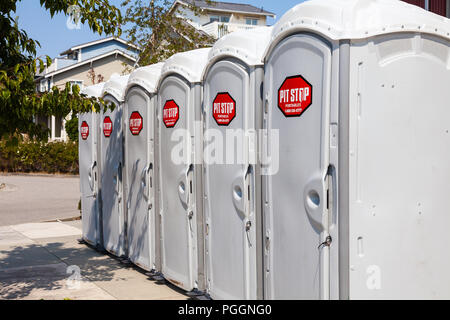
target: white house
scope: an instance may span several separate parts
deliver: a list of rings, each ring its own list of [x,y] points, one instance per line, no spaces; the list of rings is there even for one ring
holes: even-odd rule
[[[54,59],[51,66],[46,68],[44,72],[36,76],[36,91],[41,92],[47,91],[55,86],[61,89],[65,87],[66,83],[76,84],[81,88],[92,85],[101,81],[108,81],[113,74],[123,74],[126,65],[132,70],[137,63],[138,48],[119,38],[109,37],[103,39],[75,46],[61,53],[59,57]],[[242,4],[212,1],[208,2],[201,0],[175,0],[170,11],[186,21],[197,29],[206,33],[217,39],[228,33],[239,30],[256,28],[267,25],[267,19],[277,17],[272,12],[247,4]],[[34,120],[50,129],[50,141],[66,141],[68,138],[65,131],[65,120],[54,116],[50,117],[36,116]],[[190,8],[193,4],[200,10],[197,14]]]
[[[56,86],[60,89],[64,89],[67,83],[73,85],[77,85],[81,88],[104,81],[108,81],[113,74],[121,74],[125,71],[126,67],[134,68],[138,55],[138,48],[129,44],[123,39],[113,37],[109,37],[86,43],[74,46],[61,53],[59,57],[53,59],[51,66],[45,69],[43,73],[36,75],[35,82],[37,92],[45,92]],[[42,124],[50,129],[50,141],[66,141],[68,138],[65,131],[65,120],[57,117],[36,116],[35,121]]]
[[[170,10],[180,17],[185,19],[196,28],[203,31],[217,39],[228,33],[239,30],[255,28],[261,26],[267,26],[267,17],[276,18],[275,14],[260,8],[247,4],[242,4],[223,2],[212,1],[209,3],[202,0],[175,0]],[[189,7],[194,5],[200,10],[197,14]]]

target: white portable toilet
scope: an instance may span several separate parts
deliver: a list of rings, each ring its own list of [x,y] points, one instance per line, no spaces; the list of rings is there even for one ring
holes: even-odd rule
[[[159,189],[161,225],[162,274],[169,281],[175,285],[187,291],[204,289],[203,232],[201,172],[202,135],[201,114],[202,96],[201,77],[208,60],[209,49],[199,49],[192,51],[177,54],[168,59],[164,65],[158,91],[158,145],[157,149],[159,153]]]
[[[126,105],[124,119],[126,123],[125,134],[125,149],[127,186],[128,228],[129,259],[135,264],[148,271],[159,271],[159,220],[157,215],[156,190],[155,155],[155,146],[156,122],[155,118],[157,105],[156,87],[161,73],[162,63],[136,69],[130,76],[127,87],[126,96]]]
[[[450,253],[442,249],[450,222],[448,195],[450,187],[450,41],[450,25],[449,20],[400,1],[388,0],[311,0],[297,6],[284,15],[274,28],[271,43],[265,58],[264,96],[267,102],[265,129],[279,131],[279,166],[268,165],[263,194],[265,217],[265,293],[267,299],[450,299]]]
[[[122,121],[124,96],[127,83],[129,76],[115,76],[105,83],[102,95],[105,102],[113,104],[115,106],[113,111],[107,110],[100,113],[100,119],[98,137],[100,154],[99,156],[100,178],[100,189],[102,208],[103,248],[118,257],[123,257],[126,253],[126,221],[123,190],[124,190],[123,171],[124,164],[123,149],[123,136]]]
[[[99,115],[94,112],[87,113],[79,114],[79,164],[80,184],[81,200],[82,222],[82,239],[87,243],[94,246],[101,245],[100,211],[99,186],[99,173],[97,153],[98,140],[97,138],[98,132],[96,131]],[[101,98],[104,84],[103,83],[84,88],[81,93],[85,95],[89,98]]]
[[[229,299],[234,300],[253,299],[262,299],[262,256],[261,175],[258,160],[258,133],[262,128],[263,99],[261,90],[264,78],[263,56],[269,43],[272,28],[264,27],[246,31],[234,32],[218,40],[209,54],[209,63],[204,78],[204,116],[205,129],[204,164],[204,213],[207,232],[205,236],[206,258],[207,293],[214,299]],[[219,153],[223,158],[216,158]]]

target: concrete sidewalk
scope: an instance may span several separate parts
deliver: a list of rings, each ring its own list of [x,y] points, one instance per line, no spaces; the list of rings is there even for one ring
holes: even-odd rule
[[[61,300],[65,299],[82,300],[136,300],[182,300],[189,299],[180,290],[168,284],[151,281],[143,272],[136,268],[125,266],[110,256],[101,254],[86,245],[78,244],[77,239],[81,238],[81,221],[65,222],[37,223],[0,227],[0,299],[30,299]]]

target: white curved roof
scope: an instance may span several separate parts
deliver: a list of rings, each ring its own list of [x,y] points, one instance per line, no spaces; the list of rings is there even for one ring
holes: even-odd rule
[[[103,89],[102,97],[108,94],[112,96],[120,102],[124,102],[125,92],[129,78],[129,74],[124,76],[115,76],[111,77],[109,81],[107,81]]]
[[[143,88],[150,93],[154,93],[157,91],[157,87],[158,83],[164,63],[159,63],[137,69],[130,75],[127,86],[127,91],[134,86],[139,86]]]
[[[97,98],[102,97],[103,91],[104,85],[105,87],[105,82],[103,82],[98,84],[86,87],[82,90],[81,89],[81,94],[84,94],[88,96],[89,97],[93,97]]]
[[[296,31],[310,31],[321,34],[333,40],[348,39],[361,39],[383,34],[398,32],[418,32],[432,34],[450,39],[450,20],[399,0],[311,0],[302,3],[289,10],[278,22],[274,27],[271,39],[275,42]]]
[[[262,65],[265,51],[271,39],[272,27],[261,27],[256,29],[237,31],[229,34],[219,39],[213,47],[209,54],[209,63],[211,64],[220,59],[227,57],[234,57],[244,61],[247,65],[252,66]]]
[[[202,75],[205,68],[208,63],[208,55],[211,49],[209,48],[204,48],[176,54],[169,58],[165,63],[162,70],[161,81],[166,77],[172,74],[179,74],[192,83],[197,83],[202,81]]]

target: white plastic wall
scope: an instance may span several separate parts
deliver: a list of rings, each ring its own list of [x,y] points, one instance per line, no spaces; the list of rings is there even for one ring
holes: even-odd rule
[[[350,51],[349,168],[349,294],[351,299],[450,299],[450,277],[447,271],[450,267],[450,254],[439,245],[446,242],[447,227],[450,223],[447,198],[450,178],[450,123],[450,111],[449,107],[450,95],[450,41],[437,37],[412,33],[381,36],[371,39],[352,42]]]

